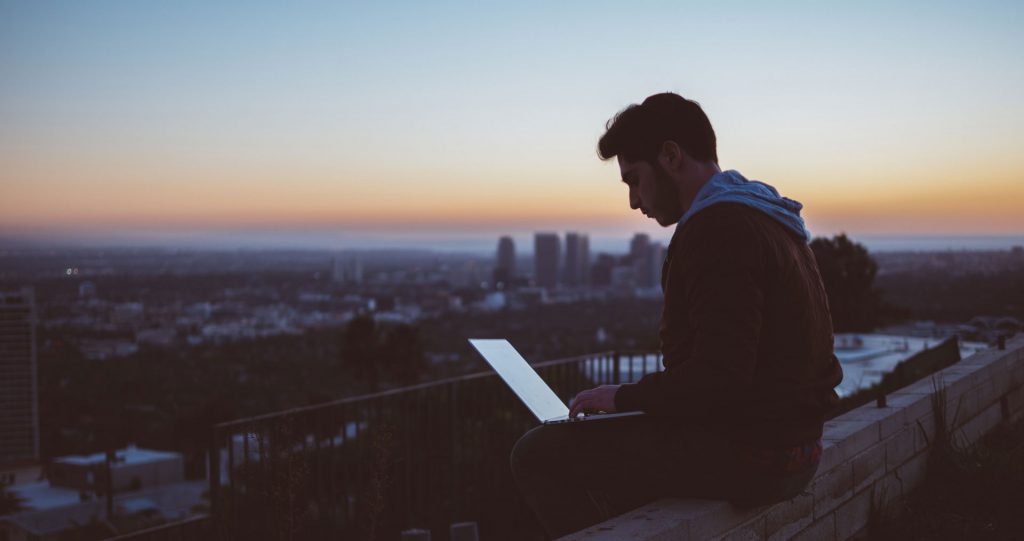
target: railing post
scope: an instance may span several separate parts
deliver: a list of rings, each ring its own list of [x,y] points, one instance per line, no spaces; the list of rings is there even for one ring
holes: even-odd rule
[[[449,404],[448,421],[450,428],[450,437],[449,448],[452,449],[454,459],[454,454],[459,448],[459,421],[457,404],[459,396],[459,386],[458,382],[452,382],[448,384],[449,394]],[[460,485],[459,467],[457,465],[452,467],[450,477],[449,494],[453,495],[454,510],[458,513],[461,509],[461,499],[457,496],[462,488]]]
[[[219,460],[217,428],[215,424],[211,429],[211,444],[208,456],[208,465],[209,481],[210,487],[209,492],[211,511],[211,519],[213,523],[213,532],[219,532],[220,520],[222,521],[219,497],[219,485],[220,469]]]
[[[620,384],[620,354],[618,350],[613,351],[613,384]]]

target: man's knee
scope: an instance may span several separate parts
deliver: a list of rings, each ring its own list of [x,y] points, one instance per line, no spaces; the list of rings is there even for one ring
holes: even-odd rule
[[[529,430],[515,443],[510,456],[511,467],[514,475],[518,477],[524,473],[532,471],[536,471],[545,465],[550,465],[555,458],[557,432],[550,426],[541,425]]]

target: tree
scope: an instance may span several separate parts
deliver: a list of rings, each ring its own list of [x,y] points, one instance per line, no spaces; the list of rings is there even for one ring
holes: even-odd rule
[[[884,309],[879,290],[873,286],[874,280],[877,273],[877,265],[864,246],[851,240],[844,233],[831,238],[816,238],[810,244],[818,265],[828,298],[835,332],[862,332],[869,331],[879,325]]]
[[[402,384],[411,384],[418,381],[424,369],[424,355],[418,328],[407,324],[399,324],[390,330],[385,336],[381,354],[382,360],[391,377]]]
[[[379,351],[379,343],[376,324],[372,316],[360,315],[350,321],[342,333],[340,347],[341,365],[351,371],[357,379],[366,381],[371,391],[376,390],[378,383],[378,370],[377,363]]]

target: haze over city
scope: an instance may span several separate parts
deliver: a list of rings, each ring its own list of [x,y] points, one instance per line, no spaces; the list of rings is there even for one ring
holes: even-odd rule
[[[0,15],[0,236],[16,239],[135,244],[344,247],[382,245],[491,246],[499,233],[527,236],[538,230],[581,230],[597,237],[624,239],[636,230],[665,238],[671,233],[629,209],[615,164],[598,161],[594,147],[608,117],[655,91],[675,91],[701,102],[717,130],[721,165],[767,182],[802,203],[813,234],[983,236],[1007,248],[1023,237],[1024,110],[1015,104],[1024,91],[1022,5],[1008,2],[823,5],[734,3],[702,7],[666,2],[597,5],[593,3],[417,4],[307,3],[254,10],[245,5],[8,2]]]

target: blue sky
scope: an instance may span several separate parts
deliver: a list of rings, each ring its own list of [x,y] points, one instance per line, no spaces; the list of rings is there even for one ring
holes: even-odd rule
[[[434,3],[86,2],[2,2],[0,15],[0,189],[8,194],[0,204],[0,227],[7,231],[242,228],[275,226],[377,231],[523,231],[546,228],[606,231],[657,229],[629,212],[613,165],[597,161],[593,147],[606,119],[624,106],[659,91],[675,91],[702,102],[716,128],[722,165],[771,183],[807,206],[806,215],[815,232],[1016,234],[1024,232],[1024,209],[1007,201],[1024,196],[1022,145],[1024,78],[1024,7],[1019,3],[765,3],[595,2]]]

